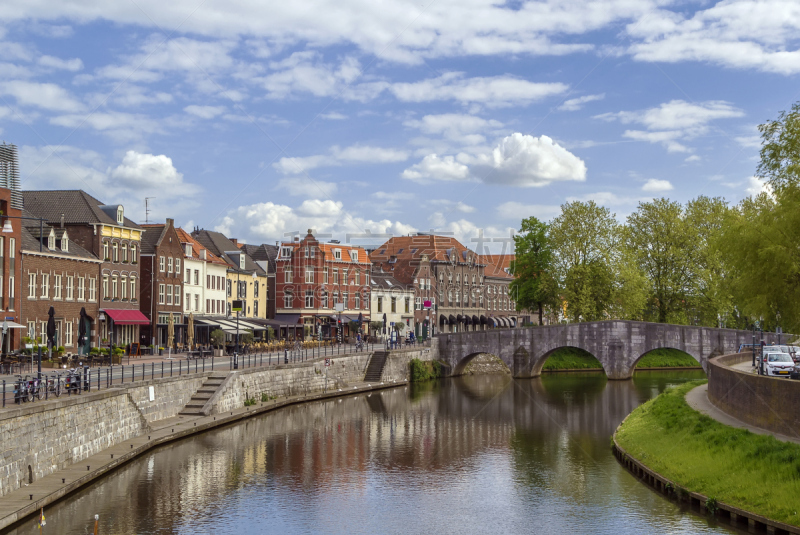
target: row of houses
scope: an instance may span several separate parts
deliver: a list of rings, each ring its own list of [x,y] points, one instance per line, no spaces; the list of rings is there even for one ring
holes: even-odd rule
[[[312,231],[287,241],[270,244],[246,244],[215,231],[177,228],[171,218],[160,224],[138,224],[126,217],[124,205],[105,204],[82,190],[20,191],[12,186],[0,189],[0,277],[0,306],[5,322],[3,351],[19,348],[26,336],[45,344],[48,315],[52,306],[56,327],[56,343],[69,352],[87,351],[91,347],[115,344],[135,351],[143,346],[166,346],[171,322],[176,346],[188,342],[188,318],[192,316],[194,343],[208,343],[211,330],[221,329],[232,336],[247,329],[258,336],[343,338],[354,334],[357,321],[365,334],[383,334],[394,325],[423,338],[439,332],[453,332],[515,326],[521,321],[510,293],[509,256],[494,257],[478,255],[451,237],[423,234],[391,238],[375,249],[317,239]]]

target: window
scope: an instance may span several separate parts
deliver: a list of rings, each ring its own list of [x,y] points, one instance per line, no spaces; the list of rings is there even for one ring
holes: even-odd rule
[[[173,295],[173,285],[169,284],[167,285],[166,286],[166,304],[168,305],[172,305]]]
[[[41,343],[43,345],[47,343],[46,338],[46,322],[40,322],[40,345]]]
[[[312,266],[308,266],[306,267],[305,276],[305,283],[314,283],[314,267]]]
[[[174,265],[172,257],[168,257],[167,260],[167,272],[169,273],[173,273],[173,265]]]
[[[292,293],[287,291],[284,295],[284,308],[292,308],[293,306],[293,295]]]
[[[177,307],[181,305],[181,289],[180,285],[175,285],[174,288],[174,303]]]
[[[227,280],[226,283],[226,291],[227,297],[229,297],[230,298],[232,294],[232,282],[231,280]]]
[[[349,303],[348,296],[349,298],[348,292],[342,292],[342,302],[344,305],[345,309],[348,309],[349,307]]]
[[[125,276],[121,276],[121,296],[122,300],[126,300],[127,298],[127,277]]]
[[[377,311],[378,313],[382,313],[383,311],[383,298],[381,297],[377,297]]]
[[[78,300],[83,301],[85,300],[85,277],[79,277],[78,280]]]
[[[358,271],[356,270],[354,274],[355,285],[360,285],[360,271]]]
[[[14,310],[13,306],[15,295],[15,277],[9,277],[9,290],[8,294],[9,298],[9,310]],[[12,237],[11,241],[13,242],[14,240]]]
[[[452,304],[453,301],[452,290],[448,288],[447,295],[448,304]]]
[[[181,272],[181,258],[177,257],[179,258],[175,258],[175,271],[176,275],[179,275]]]
[[[334,254],[334,258],[337,260],[341,260],[341,249],[335,249],[333,250]]]
[[[36,297],[36,284],[37,284],[36,280],[37,276],[36,273],[29,273],[28,291],[28,298],[35,299]]]
[[[349,272],[347,269],[343,269],[342,272],[342,284],[346,285],[350,284],[348,277]]]
[[[354,297],[354,308],[356,309],[360,309],[360,296],[357,294],[355,294]]]
[[[253,284],[254,284],[254,298],[258,298],[259,296],[259,282],[258,278],[256,278]]]
[[[130,291],[131,299],[132,301],[137,299],[136,288],[136,279],[132,277],[130,280]]]
[[[47,247],[52,250],[54,250],[56,245],[55,241],[55,234],[53,230],[52,229],[48,237],[48,243]]]
[[[119,243],[116,242],[112,243],[112,261],[115,263],[119,262],[119,249],[118,244]]]
[[[254,301],[253,310],[253,316],[256,317],[258,316],[258,300]],[[312,256],[313,254],[313,248],[312,250]]]
[[[42,298],[49,298],[49,274],[42,274],[41,295]]]
[[[459,305],[460,303],[460,294],[459,290],[456,290],[455,295],[455,301],[456,305]]]
[[[211,300],[210,299],[206,299],[206,313],[212,313],[212,311],[210,309],[211,304]],[[196,297],[197,299],[197,296]]]
[[[329,269],[326,265],[323,269],[323,282],[324,284],[328,284],[329,278]]]
[[[391,311],[392,313],[396,313],[397,312],[396,307],[396,299],[397,298],[393,297],[391,299]]]
[[[66,299],[69,300],[73,300],[74,298],[74,278],[73,276],[69,276],[67,277],[66,292]]]
[[[291,283],[292,281],[292,271],[291,266],[286,266],[284,269],[284,282],[287,283]]]
[[[305,293],[305,308],[314,308],[314,303],[313,290],[306,290]]]
[[[209,289],[213,288],[212,287],[212,279],[211,275],[207,274],[206,288]]]
[[[349,253],[350,253],[351,261],[354,262],[358,262],[358,251],[356,250],[350,250]]]
[[[64,345],[68,347],[73,345],[73,325],[72,321],[67,321],[65,325],[65,343]]]
[[[415,310],[421,310],[423,309],[422,298],[420,297],[415,297]]]
[[[129,262],[128,261],[128,248],[127,244],[122,244],[122,261],[125,263]],[[63,243],[63,238],[62,241]]]
[[[109,252],[109,248],[108,241],[103,241],[103,258],[106,262],[110,260]]]
[[[184,284],[191,284],[191,270],[187,268],[186,271],[185,278],[184,282],[186,283]]]
[[[290,258],[291,254],[291,248],[289,247],[282,247],[281,250],[281,257],[284,258]]]
[[[404,312],[406,313],[410,313],[410,298],[406,296],[405,301]]]
[[[338,269],[334,269],[333,272],[333,284],[338,284]]]
[[[116,276],[112,276],[111,281],[112,285],[111,289],[112,299],[116,299],[118,296],[118,277]]]
[[[123,207],[119,206],[118,205],[116,217],[118,225],[122,225],[124,220],[124,216]]]
[[[194,297],[194,310],[198,312],[199,312],[200,301],[200,297],[199,294],[195,294]],[[187,298],[187,302],[188,304],[188,300]]]
[[[54,275],[54,294],[53,299],[62,299],[62,275]]]
[[[321,297],[322,303],[321,307],[325,309],[329,308],[329,306],[328,293],[324,290]]]
[[[199,285],[199,270],[194,270],[194,285]]]
[[[158,303],[163,305],[165,302],[165,285],[163,284],[159,284],[159,294]]]
[[[89,301],[95,302],[97,298],[96,293],[96,279],[94,278],[90,278],[89,281]]]
[[[130,246],[131,256],[131,261],[132,263],[136,263],[137,262],[136,251],[136,245],[132,245]]]
[[[160,256],[159,259],[159,271],[161,272],[165,272],[165,258],[164,256]]]

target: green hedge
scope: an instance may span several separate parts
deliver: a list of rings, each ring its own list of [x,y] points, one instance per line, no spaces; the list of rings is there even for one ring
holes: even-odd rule
[[[415,383],[428,381],[442,377],[442,367],[437,361],[423,361],[415,358],[410,361],[410,382]]]

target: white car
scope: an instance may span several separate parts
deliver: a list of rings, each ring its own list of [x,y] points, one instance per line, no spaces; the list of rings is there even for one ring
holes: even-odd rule
[[[765,353],[764,357],[764,373],[768,376],[780,376],[789,377],[794,367],[794,362],[788,353]]]

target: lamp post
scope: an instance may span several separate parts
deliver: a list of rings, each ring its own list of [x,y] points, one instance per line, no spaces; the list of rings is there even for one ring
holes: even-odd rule
[[[239,318],[241,310],[236,310],[236,332],[235,355],[239,356],[238,355],[239,349]],[[241,297],[240,274],[242,272],[237,270],[237,297],[240,303],[240,308],[243,308],[245,306]],[[257,274],[254,270],[251,277],[255,280],[257,280]]]

